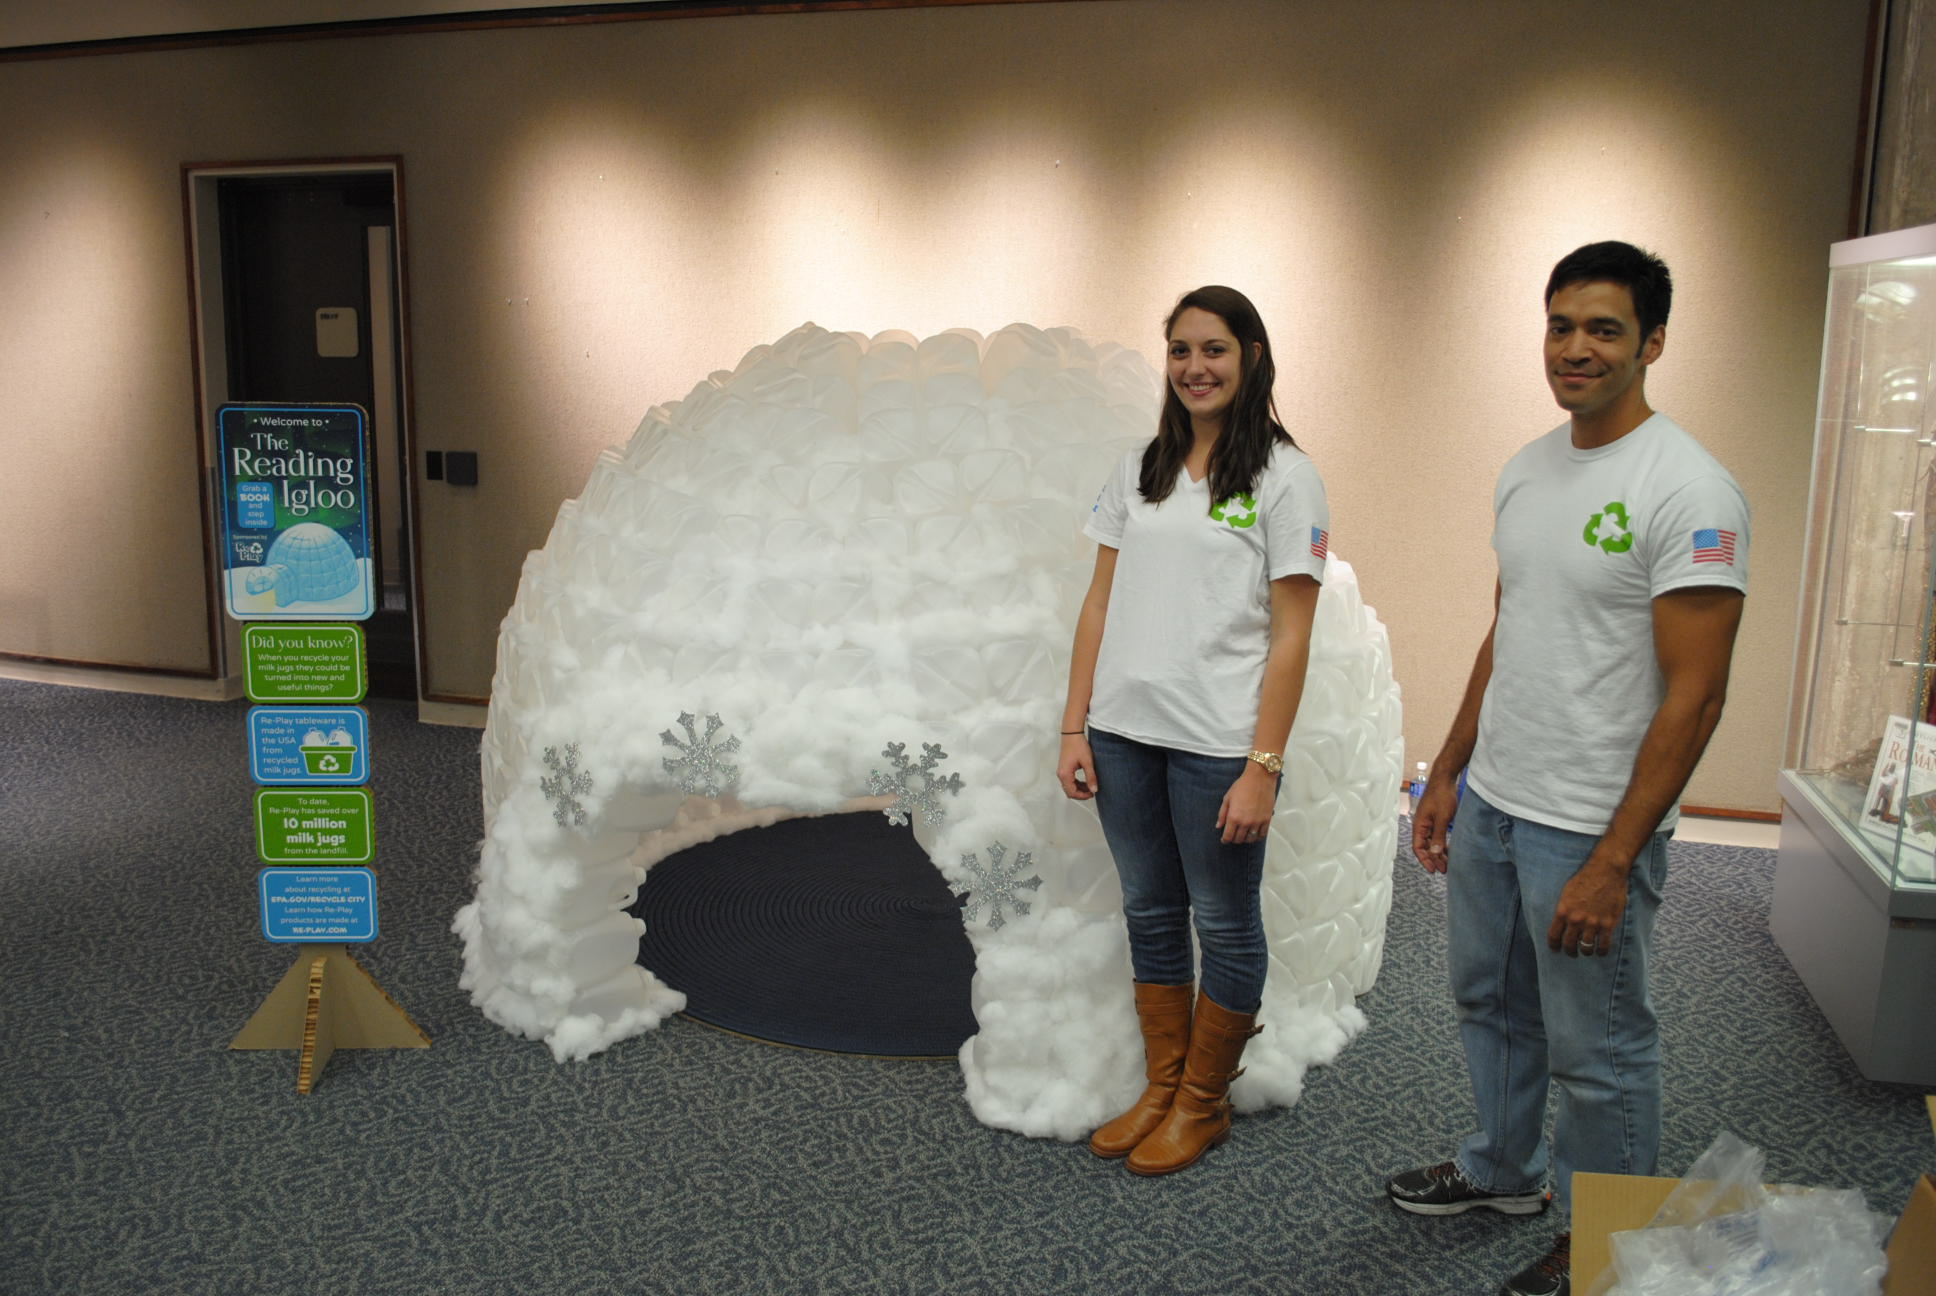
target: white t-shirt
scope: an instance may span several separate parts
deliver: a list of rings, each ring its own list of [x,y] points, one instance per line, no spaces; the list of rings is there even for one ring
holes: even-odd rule
[[[1330,532],[1324,487],[1314,464],[1301,450],[1279,442],[1274,448],[1252,495],[1234,495],[1212,511],[1207,478],[1193,482],[1183,469],[1169,498],[1152,506],[1137,491],[1143,450],[1127,453],[1106,482],[1083,531],[1118,552],[1089,711],[1093,726],[1137,741],[1205,755],[1242,757],[1251,750],[1270,635],[1270,580],[1301,572],[1321,581]]]
[[[1671,419],[1659,413],[1604,448],[1575,450],[1567,423],[1522,448],[1504,467],[1496,488],[1493,544],[1500,568],[1501,599],[1493,647],[1493,665],[1468,774],[1469,785],[1503,812],[1592,836],[1604,833],[1631,777],[1638,748],[1665,692],[1652,634],[1652,600],[1672,590],[1713,585],[1746,591],[1750,517],[1746,498],[1728,471]],[[1671,828],[1679,812],[1671,809],[1660,827]]]

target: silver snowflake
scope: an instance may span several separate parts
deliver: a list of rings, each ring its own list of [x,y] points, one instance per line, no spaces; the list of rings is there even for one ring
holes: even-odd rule
[[[950,888],[969,900],[963,911],[965,922],[975,922],[984,901],[989,905],[988,929],[997,931],[1007,923],[1002,909],[1006,905],[1018,918],[1030,913],[1031,903],[1016,894],[1020,888],[1039,889],[1043,881],[1038,874],[1018,881],[1018,875],[1031,865],[1031,852],[1019,852],[1011,863],[1006,860],[1007,849],[1001,842],[992,842],[985,848],[990,862],[984,867],[974,852],[962,855],[961,866],[975,876],[975,883]]]
[[[889,743],[881,753],[893,760],[894,770],[891,774],[876,769],[869,774],[869,789],[876,795],[894,795],[897,800],[884,811],[890,823],[900,825],[910,823],[910,811],[918,811],[927,823],[938,826],[945,820],[946,812],[941,802],[941,793],[957,794],[962,785],[959,773],[937,778],[934,770],[947,753],[937,744],[922,744],[923,755],[918,765],[907,760],[905,743]]]
[[[732,737],[718,744],[712,740],[724,723],[717,714],[707,716],[704,735],[697,734],[694,726],[695,716],[689,712],[680,714],[678,721],[685,731],[687,741],[681,742],[669,728],[660,734],[664,745],[678,749],[681,753],[677,758],[664,758],[663,766],[683,791],[690,795],[717,797],[732,789],[737,781],[739,770],[736,765],[726,763],[720,758],[734,754],[740,747],[740,738]]]
[[[590,793],[593,787],[593,777],[577,768],[579,745],[572,742],[565,747],[562,762],[557,747],[546,747],[543,756],[545,765],[554,771],[554,777],[541,778],[541,790],[548,800],[555,801],[554,818],[562,826],[582,827],[586,821],[584,808],[577,798]]]

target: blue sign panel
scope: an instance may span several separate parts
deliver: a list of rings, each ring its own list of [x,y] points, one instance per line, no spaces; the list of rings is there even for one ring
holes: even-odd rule
[[[354,405],[288,405],[224,404],[216,412],[221,483],[222,577],[226,610],[237,620],[365,620],[375,611],[371,506],[366,455],[366,418]]]
[[[248,721],[251,773],[257,784],[287,786],[314,785],[358,785],[368,781],[368,714],[363,708],[347,706],[256,706],[249,711]]]
[[[377,935],[376,884],[373,870],[357,867],[326,869],[265,867],[258,873],[263,932],[268,941],[282,943],[359,943],[373,941]]]

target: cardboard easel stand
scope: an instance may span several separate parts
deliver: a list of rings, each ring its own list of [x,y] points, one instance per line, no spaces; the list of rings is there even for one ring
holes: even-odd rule
[[[342,945],[299,945],[297,959],[231,1043],[231,1049],[299,1049],[297,1092],[308,1094],[336,1048],[425,1048],[431,1040]]]

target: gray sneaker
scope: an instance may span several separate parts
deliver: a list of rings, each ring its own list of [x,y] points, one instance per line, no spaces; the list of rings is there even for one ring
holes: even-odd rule
[[[1388,1196],[1396,1207],[1414,1213],[1426,1215],[1451,1215],[1482,1207],[1513,1215],[1537,1214],[1546,1208],[1546,1194],[1537,1189],[1500,1193],[1486,1191],[1472,1184],[1452,1161],[1409,1171],[1393,1176],[1387,1183]]]
[[[1502,1286],[1500,1296],[1570,1296],[1570,1233],[1560,1233],[1547,1254],[1511,1278]]]

